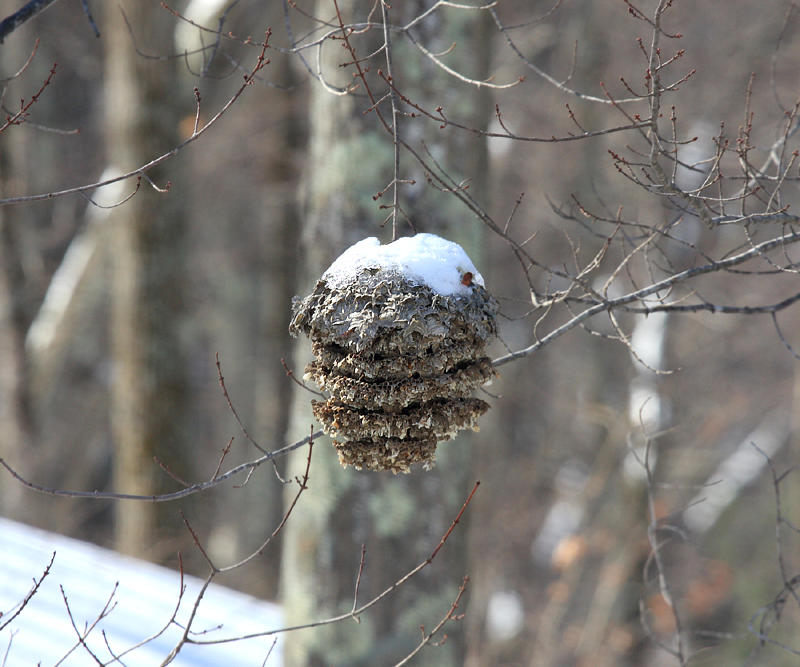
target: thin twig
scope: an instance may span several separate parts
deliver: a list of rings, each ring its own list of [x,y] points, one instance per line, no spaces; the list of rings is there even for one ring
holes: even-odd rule
[[[400,159],[399,128],[399,113],[396,94],[393,86],[389,86],[389,92],[391,107],[391,124],[393,148],[393,193],[391,215],[392,241],[396,240],[398,235],[397,214],[399,204],[398,200]],[[384,31],[384,49],[386,64],[386,74],[390,82],[394,81],[392,58],[391,40],[389,28],[388,7],[385,0],[379,0],[381,8]]]
[[[112,500],[135,500],[153,502],[169,502],[195,494],[215,487],[232,477],[243,472],[249,472],[263,464],[308,444],[325,434],[320,430],[297,442],[267,453],[259,458],[236,466],[208,481],[195,483],[184,489],[174,492],[155,495],[142,495],[113,492],[91,491],[75,491],[58,489],[30,482],[12,468],[4,459],[0,457],[0,466],[4,467],[12,477],[24,486],[30,489],[47,495],[76,498],[86,498]]]
[[[267,450],[264,448],[251,437],[244,425],[237,411],[234,406],[227,389],[222,372],[220,359],[219,358],[219,353],[215,353],[215,361],[218,377],[218,381],[222,390],[228,406],[243,434],[248,441],[262,453],[266,454]]]
[[[56,0],[30,0],[20,9],[0,22],[0,45],[8,35],[19,27],[25,22],[51,5]]]
[[[448,539],[459,522],[471,501],[480,483],[476,482],[472,490],[448,529],[429,556],[377,595],[356,609],[333,617],[298,625],[268,630],[232,637],[204,640],[192,640],[192,644],[220,644],[267,636],[339,623],[359,616],[401,587],[421,571],[428,567],[439,552],[445,545]]]
[[[9,610],[2,614],[2,623],[0,623],[0,632],[9,625],[22,611],[36,594],[44,581],[49,574],[55,560],[56,552],[54,551],[49,562],[38,579],[33,578],[33,587],[25,596],[14,608],[13,613]]]
[[[461,599],[465,592],[470,577],[465,576],[460,585],[456,596],[448,611],[434,628],[430,632],[425,633],[423,625],[421,628],[423,632],[423,637],[420,643],[403,659],[395,664],[395,667],[400,667],[409,663],[426,645],[430,644],[433,639],[444,627],[449,622],[455,620],[461,620],[464,614],[457,614]],[[439,644],[447,639],[446,633]]]
[[[267,29],[265,42],[255,64],[244,77],[244,82],[215,115],[201,127],[186,139],[167,152],[134,169],[114,177],[93,183],[40,194],[26,195],[11,197],[0,199],[0,206],[47,200],[88,191],[142,175],[157,166],[173,158],[187,146],[196,141],[202,136],[222,118],[238,100],[249,86],[253,84],[257,73],[263,69],[270,62],[265,55],[268,45],[271,31]]]

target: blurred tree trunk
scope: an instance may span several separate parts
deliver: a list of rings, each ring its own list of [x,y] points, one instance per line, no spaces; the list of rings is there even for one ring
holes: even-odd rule
[[[255,433],[276,434],[279,439],[287,432],[292,402],[292,384],[281,363],[282,359],[291,360],[293,342],[286,334],[286,323],[290,315],[291,298],[294,294],[297,262],[295,254],[301,222],[296,186],[299,180],[299,165],[305,141],[304,131],[305,95],[294,94],[269,100],[272,105],[286,105],[274,113],[285,121],[271,139],[272,147],[258,206],[261,216],[253,242],[254,265],[246,334],[254,351],[253,386],[251,409]],[[266,478],[262,483],[245,485],[234,500],[243,513],[258,507],[260,511],[247,522],[235,521],[244,544],[258,544],[281,522],[283,486],[269,470],[265,470]],[[242,587],[251,592],[272,599],[278,596],[280,565],[280,550],[268,548],[259,560],[258,581],[254,586],[252,571],[241,571]],[[298,84],[293,62],[285,58],[274,64],[276,70],[279,66],[282,85],[292,88]],[[286,460],[277,461],[280,474],[285,474]],[[276,15],[270,19],[276,22],[282,17]]]
[[[193,476],[186,466],[183,419],[187,388],[179,335],[182,316],[184,219],[179,193],[157,194],[144,178],[139,191],[131,200],[113,211],[112,349],[114,376],[112,395],[112,427],[114,443],[113,486],[117,491],[150,495],[176,486],[154,461],[154,455],[184,479]],[[137,0],[108,6],[106,45],[106,127],[110,162],[121,170],[132,169],[177,144],[179,115],[174,103],[181,88],[177,83],[176,60],[149,60],[136,52],[160,54],[172,41],[172,26],[156,3]],[[176,509],[149,503],[116,503],[115,541],[118,550],[141,556],[157,557],[173,547],[158,544],[177,524]],[[146,175],[163,188],[168,180],[156,168]]]
[[[470,546],[475,582],[465,621],[470,642],[466,667],[494,664],[526,664],[536,667],[591,664],[606,665],[626,664],[621,643],[609,639],[628,636],[629,624],[638,623],[635,593],[631,594],[631,581],[638,583],[642,561],[646,556],[646,499],[641,482],[631,482],[622,474],[626,437],[640,426],[625,419],[625,397],[620,390],[629,374],[629,357],[621,346],[615,349],[597,335],[563,340],[519,364],[500,368],[499,391],[504,399],[486,416],[484,429],[493,433],[493,447],[476,452],[475,462],[486,482],[487,501],[476,508]],[[579,89],[600,77],[608,36],[597,23],[597,8],[587,4],[581,12],[569,15],[569,32],[580,46],[581,64],[572,83]],[[596,188],[606,147],[598,142],[581,145],[581,159],[562,166],[570,193]],[[543,25],[528,57],[552,72],[565,65],[551,45],[561,38],[545,36]],[[515,271],[495,262],[499,294],[512,294],[512,281],[521,278]],[[497,611],[503,598],[520,604],[519,628],[514,626],[514,613]],[[550,170],[554,166],[542,153],[531,169]],[[528,248],[539,259],[547,257],[548,248],[535,242]],[[558,227],[558,219],[536,211],[532,216]],[[493,175],[502,180],[510,178],[509,166],[499,166]],[[589,105],[581,108],[581,117],[592,118],[597,111]],[[545,526],[554,526],[552,541],[543,539]],[[571,512],[581,517],[576,527],[569,528]],[[526,225],[517,217],[513,230],[522,235],[518,225]],[[500,207],[510,208],[510,202],[494,202]],[[511,314],[517,305],[505,300]],[[508,497],[517,494],[514,501],[510,512]],[[564,226],[564,235],[575,233]]]
[[[29,475],[30,457],[34,443],[32,414],[30,402],[27,361],[25,351],[25,335],[29,321],[26,305],[26,297],[28,293],[22,261],[20,207],[0,209],[0,423],[4,426],[0,430],[0,455]],[[2,482],[2,493],[0,497],[4,515],[18,519],[25,518],[22,501],[23,487],[4,475]],[[14,149],[0,151],[0,184],[17,171],[13,165],[15,154]]]
[[[366,546],[366,560],[360,583],[359,604],[379,593],[428,556],[448,527],[471,488],[468,436],[460,435],[456,441],[439,446],[437,466],[431,471],[416,470],[407,476],[341,469],[328,437],[314,445],[309,489],[288,521],[284,534],[281,585],[287,624],[304,623],[351,610],[362,544]],[[379,236],[388,243],[388,229],[379,229],[383,216],[371,196],[391,180],[392,146],[390,137],[381,129],[369,129],[362,112],[367,105],[364,97],[337,97],[315,84],[311,93],[309,150],[305,183],[304,218],[298,255],[300,266],[298,293],[307,294],[333,259],[351,244],[367,236]],[[364,615],[359,624],[341,623],[285,636],[286,665],[358,665],[391,664],[408,654],[420,640],[420,624],[431,629],[450,608],[466,570],[465,532],[458,529],[430,567]],[[405,198],[401,192],[401,203],[419,230],[448,235],[474,253],[477,246],[474,223],[452,225],[452,220],[464,221],[463,209],[453,219],[449,197],[435,197],[445,202],[446,210],[432,208],[426,194]],[[407,45],[397,45],[394,56],[395,78],[418,95],[427,92],[421,86],[435,87],[429,70],[415,71]],[[289,442],[307,436],[312,428],[311,395],[299,389],[295,394],[289,431]],[[447,626],[448,641],[434,650],[436,665],[462,665],[465,640],[459,623]],[[465,171],[485,168],[485,152],[461,136],[457,156],[455,146],[444,146],[448,159]],[[334,44],[324,46],[322,70],[330,76],[348,56]],[[295,347],[294,370],[299,377],[310,356],[310,343],[302,338]],[[304,448],[291,456],[290,476],[301,475],[308,455]],[[345,20],[358,20],[359,2],[338,2]],[[411,2],[409,7],[397,6],[391,17],[398,23],[420,7]],[[316,16],[330,16],[330,0],[318,1]],[[348,70],[337,80],[340,85],[351,80]],[[467,94],[474,111],[480,102]],[[286,497],[296,494],[296,486],[290,486]],[[405,163],[400,169],[413,170],[418,167]],[[400,217],[401,234],[408,229]]]
[[[25,475],[35,476],[34,466],[37,462],[35,423],[30,384],[30,371],[25,348],[25,337],[32,318],[38,296],[28,270],[35,261],[30,261],[35,251],[34,236],[47,211],[34,211],[22,206],[0,207],[0,425],[0,454]],[[0,136],[0,192],[4,197],[25,192],[30,186],[30,175],[35,170],[31,136],[34,131],[27,127],[11,125]],[[4,516],[31,522],[35,519],[34,503],[26,502],[26,490],[5,474],[0,481],[0,502]],[[20,33],[3,45],[3,56],[7,63],[24,62],[28,55],[28,44],[32,42],[27,27],[22,27]],[[50,105],[51,101],[45,94],[40,101],[41,106]],[[17,95],[13,89],[6,99]],[[10,80],[5,85],[14,85]]]

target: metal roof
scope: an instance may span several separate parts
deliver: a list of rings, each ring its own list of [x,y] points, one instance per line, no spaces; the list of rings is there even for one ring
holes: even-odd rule
[[[7,667],[41,665],[81,666],[98,664],[84,647],[77,646],[78,636],[67,611],[65,596],[77,629],[82,630],[93,623],[111,598],[110,611],[89,634],[86,644],[104,664],[113,660],[111,650],[117,655],[163,629],[177,605],[181,577],[176,571],[122,555],[97,546],[0,518],[0,622],[0,626],[9,619],[40,578],[55,554],[51,570],[34,596],[0,634],[0,664]],[[198,609],[192,629],[203,632],[202,639],[238,636],[280,627],[281,615],[278,605],[211,583]],[[172,664],[193,667],[229,665],[281,665],[280,638],[270,655],[274,637],[266,637],[214,645],[185,645]],[[182,634],[182,629],[173,623],[163,634],[125,656],[117,663],[130,667],[159,665],[166,658]],[[203,581],[186,575],[183,579],[186,590],[177,617],[178,622],[186,621]]]

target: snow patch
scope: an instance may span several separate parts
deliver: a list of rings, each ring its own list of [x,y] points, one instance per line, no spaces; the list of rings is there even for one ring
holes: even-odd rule
[[[514,638],[523,629],[525,614],[521,596],[515,591],[494,591],[489,598],[486,614],[486,621],[488,634],[493,640],[502,641]]]
[[[180,639],[190,615],[194,615],[193,637],[209,642],[261,633],[285,624],[281,607],[212,582],[208,587],[202,579],[129,557],[86,543],[18,523],[0,517],[0,552],[4,564],[0,572],[0,608],[11,623],[0,631],[0,665],[58,664],[73,667],[96,663],[88,659],[90,651],[106,664],[123,664],[129,667],[148,667],[161,664]],[[186,644],[171,664],[178,667],[217,667],[222,664],[243,667],[282,665],[283,637],[272,650],[272,636],[253,636],[245,640],[215,644]],[[55,553],[55,558],[47,576],[17,618],[10,617],[33,588],[33,578],[40,579]],[[97,620],[97,624],[86,637],[85,649],[76,642],[76,625],[82,632]],[[191,606],[202,590],[202,603],[194,611]],[[112,647],[117,656],[126,651],[118,663],[111,658]],[[176,610],[182,585],[186,590]],[[167,623],[173,611],[176,615],[173,623]]]
[[[178,21],[177,23],[174,37],[177,51],[182,54],[195,51],[203,47],[203,30],[199,26],[210,28],[216,28],[216,19],[225,7],[227,0],[191,0],[181,15],[188,20]],[[195,25],[188,22],[193,21]]]
[[[403,237],[383,246],[376,237],[370,237],[356,243],[343,252],[321,277],[332,287],[338,287],[347,282],[354,280],[359,272],[370,267],[399,273],[409,281],[425,285],[435,292],[444,295],[469,295],[472,282],[484,287],[484,280],[466,253],[460,245],[433,234],[421,233],[411,237]]]
[[[761,473],[768,464],[767,457],[773,457],[788,443],[790,432],[788,420],[782,412],[776,411],[767,415],[754,431],[744,438],[731,454],[725,458],[707,480],[701,490],[689,504],[683,515],[684,522],[690,530],[702,534],[711,529],[722,514]],[[754,444],[761,450],[755,449]]]

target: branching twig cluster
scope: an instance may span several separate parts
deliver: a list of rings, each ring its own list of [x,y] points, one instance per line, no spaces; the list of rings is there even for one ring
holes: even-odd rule
[[[199,91],[195,90],[194,95],[196,106],[196,123],[191,135],[169,151],[136,168],[114,177],[93,183],[40,194],[15,196],[0,199],[0,206],[41,201],[76,194],[85,194],[92,190],[123,181],[136,178],[138,191],[138,180],[144,177],[158,191],[163,193],[168,191],[170,186],[159,188],[148,178],[148,171],[173,158],[186,147],[199,139],[225,115],[236,103],[243,94],[256,81],[256,75],[270,63],[265,54],[269,46],[271,31],[267,30],[265,39],[255,63],[243,77],[243,83],[220,109],[206,122],[200,125],[200,98]],[[35,98],[21,112],[23,116]],[[129,196],[117,205],[127,202]],[[48,78],[45,85],[51,80]],[[44,87],[43,85],[36,98]]]
[[[188,620],[182,626],[182,635],[162,664],[171,663],[186,644],[218,644],[269,636],[276,636],[289,632],[339,623],[359,617],[405,584],[432,563],[462,519],[480,484],[476,482],[457,514],[428,557],[367,602],[359,602],[359,586],[366,562],[366,548],[363,547],[355,586],[353,607],[350,612],[296,626],[281,628],[268,628],[257,633],[210,638],[193,630],[193,622],[208,587],[217,577],[241,568],[263,554],[285,526],[302,495],[309,487],[310,470],[314,440],[322,436],[322,431],[313,432],[301,441],[269,453],[250,436],[230,398],[222,373],[221,365],[217,356],[219,383],[228,407],[248,441],[265,454],[260,458],[234,467],[220,474],[222,463],[230,451],[233,437],[223,450],[215,472],[207,482],[188,484],[179,479],[165,465],[160,465],[167,474],[185,487],[180,491],[154,496],[142,496],[113,492],[82,492],[49,488],[26,480],[1,458],[0,463],[18,483],[34,491],[57,496],[114,500],[131,500],[155,502],[169,502],[213,488],[239,473],[247,472],[246,484],[255,469],[262,464],[308,444],[306,464],[303,474],[292,481],[297,484],[297,491],[276,527],[255,550],[233,563],[220,566],[214,561],[188,518],[181,512],[182,520],[194,543],[209,568],[205,581],[191,604]],[[181,579],[180,590],[174,611],[158,632],[121,651],[115,650],[105,642],[111,661],[101,659],[86,641],[89,635],[95,632],[100,622],[114,610],[116,590],[112,591],[102,609],[91,623],[79,628],[70,608],[66,592],[61,588],[66,611],[76,635],[76,642],[67,655],[82,648],[99,665],[121,662],[125,656],[163,635],[169,627],[176,623],[184,602],[183,565],[179,554]],[[447,623],[461,619],[456,612],[469,580],[465,577],[449,610],[430,632],[423,631],[422,641],[401,664],[407,662],[425,646],[432,643]],[[55,558],[55,553],[53,559],[28,594],[15,608],[0,626],[0,631],[13,621],[33,597],[48,574]]]
[[[39,88],[27,101],[24,99],[20,100],[19,109],[15,112],[8,111],[4,105],[1,106],[6,116],[4,121],[0,126],[0,133],[6,131],[10,126],[23,124],[28,118],[30,109],[39,99],[46,89],[51,83],[56,73],[57,63],[53,63],[48,75],[41,84]],[[20,69],[11,77],[6,82],[20,77],[28,67],[32,61],[38,47],[38,40],[29,57]],[[7,88],[3,87],[0,100],[4,99]]]
[[[800,645],[779,640],[772,636],[776,628],[785,617],[795,615],[800,611],[800,573],[791,573],[789,555],[792,551],[788,545],[796,541],[800,534],[800,528],[786,515],[781,490],[781,484],[791,479],[793,474],[797,472],[796,468],[790,468],[780,473],[771,457],[759,447],[757,443],[751,444],[765,459],[770,472],[775,499],[776,514],[775,519],[775,534],[777,567],[781,582],[781,589],[772,599],[753,614],[748,623],[748,630],[759,639],[759,646],[772,645],[791,655],[800,656]]]

